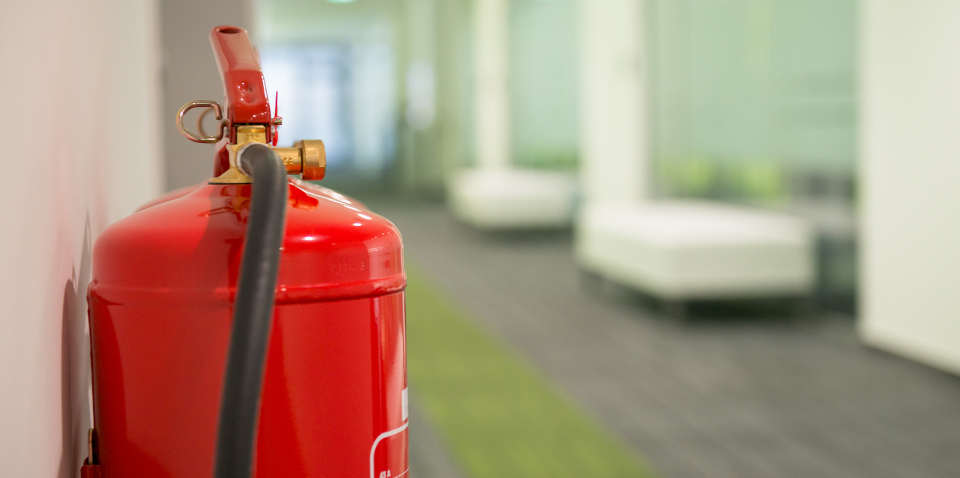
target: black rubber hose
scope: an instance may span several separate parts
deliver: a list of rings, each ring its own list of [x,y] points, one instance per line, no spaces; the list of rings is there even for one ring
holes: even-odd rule
[[[284,231],[287,191],[286,170],[271,148],[261,144],[251,144],[238,152],[238,162],[241,169],[253,178],[251,205],[235,302],[233,323],[228,352],[221,403],[214,472],[215,478],[249,478],[252,474],[252,466],[267,346],[270,333],[279,260]]]

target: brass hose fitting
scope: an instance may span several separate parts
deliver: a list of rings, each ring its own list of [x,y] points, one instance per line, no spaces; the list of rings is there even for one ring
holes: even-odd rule
[[[304,180],[321,180],[325,177],[326,160],[324,143],[320,140],[302,140],[295,143],[293,147],[271,147],[284,164],[288,174],[300,174]],[[250,183],[252,179],[237,166],[237,151],[245,145],[253,142],[267,144],[267,127],[259,124],[233,125],[236,143],[226,145],[229,155],[230,168],[219,176],[210,180],[210,184],[225,184]],[[210,100],[195,100],[187,103],[178,111],[176,122],[178,129],[189,140],[202,143],[215,143],[224,137],[224,130],[231,130],[231,125],[225,120],[221,121],[220,130],[217,136],[211,136],[203,132],[202,124],[203,114],[198,119],[198,127],[199,135],[186,129],[183,124],[184,115],[193,108],[204,108],[204,114],[213,111],[218,120],[222,120],[222,109],[218,103]],[[275,125],[282,124],[282,120],[276,116],[271,123]]]
[[[301,174],[302,178],[306,180],[322,180],[325,174],[326,161],[324,143],[320,140],[302,140],[295,143],[293,147],[282,148],[278,147],[273,147],[274,152],[278,155],[284,164],[288,174]]]
[[[326,165],[325,147],[321,140],[300,140],[292,147],[277,147],[269,146],[282,161],[288,174],[300,174],[304,180],[320,180],[324,178]],[[237,125],[235,129],[237,143],[225,145],[229,155],[229,169],[219,176],[210,180],[210,184],[236,184],[251,183],[251,178],[237,165],[237,152],[245,145],[251,143],[259,143],[266,144],[266,128],[261,125]]]

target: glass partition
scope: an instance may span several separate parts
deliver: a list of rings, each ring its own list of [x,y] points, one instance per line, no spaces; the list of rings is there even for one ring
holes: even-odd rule
[[[512,163],[519,167],[553,169],[574,169],[577,163],[578,149],[579,76],[576,0],[512,0],[510,4],[509,35],[509,79]]]
[[[829,196],[845,202],[852,200],[856,147],[856,0],[710,0],[650,0],[649,6],[651,61],[653,152],[656,189],[663,195],[703,197],[765,202]]]
[[[376,183],[392,164],[396,156],[398,114],[397,59],[398,5],[384,0],[349,3],[316,2],[301,0],[270,0],[257,2],[257,24],[255,30],[268,92],[272,102],[275,92],[279,92],[278,112],[285,119],[279,135],[281,145],[302,138],[317,138],[325,141],[329,171],[327,183],[338,184],[368,181]]]

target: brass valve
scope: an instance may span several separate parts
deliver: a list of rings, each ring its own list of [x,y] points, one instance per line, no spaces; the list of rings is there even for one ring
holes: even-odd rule
[[[322,180],[325,174],[326,160],[324,143],[320,140],[302,140],[295,143],[293,147],[271,147],[285,165],[288,174],[300,174],[304,180]],[[210,180],[210,184],[227,184],[250,183],[252,179],[239,168],[236,161],[237,153],[246,144],[254,142],[267,144],[266,126],[257,124],[235,125],[236,143],[226,145],[229,155],[229,169],[219,176]],[[197,120],[200,136],[183,127],[183,118],[186,112],[194,108],[205,108],[204,114],[213,111],[219,121],[222,115],[220,106],[215,102],[207,100],[197,100],[186,103],[178,112],[177,125],[183,135],[194,142],[209,143],[218,141],[224,137],[223,130],[231,127],[228,121],[221,121],[219,135],[207,135],[202,128],[203,114]],[[279,123],[278,116],[274,122]]]
[[[271,147],[282,161],[288,174],[300,174],[304,180],[321,180],[325,174],[326,160],[324,143],[320,140],[300,140],[292,147]],[[237,152],[246,144],[254,142],[266,144],[266,128],[261,125],[242,125],[236,127],[236,144],[226,144],[229,155],[229,169],[219,176],[210,180],[210,184],[223,184],[250,183],[252,179],[237,166]]]

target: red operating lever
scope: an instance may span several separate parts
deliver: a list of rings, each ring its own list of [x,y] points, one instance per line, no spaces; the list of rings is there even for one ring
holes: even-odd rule
[[[216,57],[224,87],[226,100],[226,116],[230,125],[245,124],[263,124],[269,127],[272,117],[257,52],[250,41],[245,28],[224,25],[213,28],[210,34],[210,41]]]

